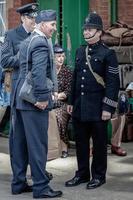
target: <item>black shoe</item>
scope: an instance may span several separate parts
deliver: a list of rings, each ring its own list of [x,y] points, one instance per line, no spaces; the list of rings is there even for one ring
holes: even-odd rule
[[[61,159],[62,158],[67,158],[68,156],[68,152],[66,151],[62,151]]]
[[[12,189],[12,193],[13,195],[17,195],[23,193],[32,192],[33,189],[32,186],[26,185],[24,188],[18,191],[16,191]]]
[[[87,189],[94,189],[100,186],[106,182],[105,179],[101,180],[97,179],[92,179],[87,185]]]
[[[49,172],[45,170],[45,175],[49,178],[47,179],[52,180],[53,178],[53,177],[52,173]]]
[[[82,183],[88,182],[89,180],[89,178],[82,178],[78,176],[75,176],[75,177],[65,183],[66,188],[67,187],[71,187],[76,186]]]
[[[38,196],[34,195],[33,198],[38,198],[36,199],[45,198],[50,198],[61,197],[63,195],[62,191],[55,191],[51,189],[49,189],[49,190],[42,194]]]

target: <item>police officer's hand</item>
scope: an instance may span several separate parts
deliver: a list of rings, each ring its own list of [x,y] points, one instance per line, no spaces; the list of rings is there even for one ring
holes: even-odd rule
[[[46,108],[48,105],[48,101],[43,101],[45,102],[36,102],[34,105],[40,109],[42,110],[46,109]]]
[[[71,105],[67,105],[67,110],[68,114],[70,114],[71,115],[73,110],[73,106]]]
[[[104,120],[105,121],[110,119],[111,117],[111,113],[107,111],[103,111],[102,114],[102,120]]]

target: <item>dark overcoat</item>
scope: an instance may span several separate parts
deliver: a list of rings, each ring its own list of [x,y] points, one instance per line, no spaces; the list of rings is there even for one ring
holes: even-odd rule
[[[15,86],[18,78],[19,76],[19,51],[20,43],[25,39],[28,37],[28,33],[25,30],[22,25],[19,26],[6,32],[4,42],[2,46],[1,55],[1,64],[4,69],[8,69],[11,68],[13,69],[12,78],[12,83],[11,100],[11,106],[13,105],[14,97]]]

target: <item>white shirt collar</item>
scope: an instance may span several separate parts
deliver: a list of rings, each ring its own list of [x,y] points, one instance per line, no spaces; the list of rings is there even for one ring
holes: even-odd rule
[[[27,33],[28,35],[29,32],[24,25],[23,23],[22,25],[24,29]]]
[[[46,37],[46,35],[41,31],[40,30],[35,28],[34,31],[35,32],[42,36]]]

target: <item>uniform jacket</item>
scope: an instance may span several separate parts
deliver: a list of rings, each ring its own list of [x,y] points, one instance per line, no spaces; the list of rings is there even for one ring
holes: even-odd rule
[[[18,79],[19,73],[19,51],[20,43],[25,39],[28,37],[28,33],[25,30],[22,25],[21,25],[13,29],[9,30],[5,35],[5,40],[2,46],[1,55],[1,64],[4,69],[9,68],[13,68],[12,79],[12,84],[11,101],[11,105],[13,104],[14,96],[14,91],[17,79]]]
[[[88,55],[92,56],[90,61],[93,71],[100,75],[104,80],[105,84],[105,88],[100,84],[97,82],[92,73],[91,73],[87,64],[85,49],[86,49],[86,46],[81,46],[76,52],[75,67],[73,75],[72,89],[71,92],[70,104],[73,105],[73,117],[74,117],[82,121],[97,121],[101,120],[101,116],[103,110],[111,112],[113,114],[117,105],[117,101],[119,88],[119,76],[117,59],[114,51],[112,50],[111,50],[100,41],[98,43],[91,45],[89,45]]]
[[[51,71],[50,52],[49,46],[46,37],[42,36],[35,32],[30,36],[21,44],[20,49],[20,74],[18,82],[16,86],[15,97],[16,108],[22,110],[39,110],[34,105],[23,100],[19,97],[19,92],[25,79],[26,74],[27,56],[27,50],[30,45],[30,47],[28,53],[28,69],[31,70],[32,75],[33,85],[34,94],[36,98],[36,100],[40,102],[43,101],[49,101],[49,105],[48,108],[51,108],[52,104],[51,96],[51,92],[48,88],[47,82],[46,79],[47,78],[51,79]],[[32,40],[33,36],[35,38]],[[33,40],[32,41],[32,42],[29,41]]]

